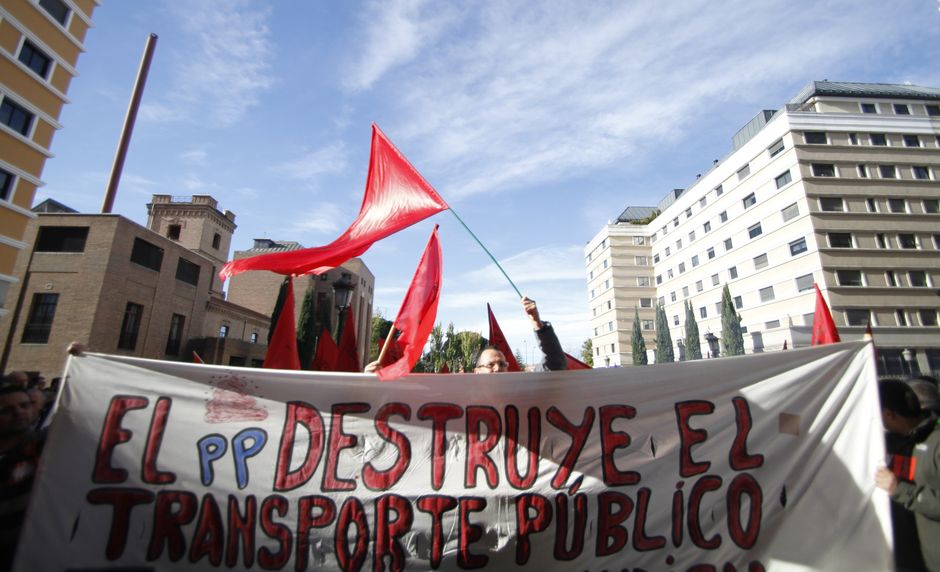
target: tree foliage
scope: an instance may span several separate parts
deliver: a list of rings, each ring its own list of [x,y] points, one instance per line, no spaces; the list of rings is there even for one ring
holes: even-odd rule
[[[635,316],[631,341],[633,365],[648,365],[647,349],[642,332],[638,309],[635,308]]]
[[[722,325],[721,340],[725,356],[729,356],[744,355],[744,342],[740,324],[741,320],[741,316],[736,312],[729,288],[726,283],[723,288],[722,299]]]
[[[384,318],[381,312],[377,311],[372,315],[372,323],[369,353],[369,362],[377,360],[381,349],[380,340],[386,338],[393,324],[393,322]]]
[[[686,302],[685,330],[686,334],[686,359],[691,360],[697,360],[702,358],[701,345],[699,331],[691,301]]]
[[[267,339],[268,345],[269,343],[274,331],[286,298],[287,288],[290,281],[288,277],[285,277],[280,286],[274,308],[271,315],[271,321]]]
[[[656,314],[656,363],[670,363],[674,361],[674,353],[667,319],[663,304],[658,304]]]
[[[589,365],[593,367],[594,366],[593,345],[592,339],[589,338],[583,342],[581,349],[581,360]]]

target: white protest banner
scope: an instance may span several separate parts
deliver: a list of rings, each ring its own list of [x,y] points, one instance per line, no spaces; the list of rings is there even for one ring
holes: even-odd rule
[[[435,569],[619,570],[636,571],[886,570],[892,566],[887,497],[873,486],[873,471],[885,459],[871,343],[845,343],[759,355],[633,368],[492,375],[418,375],[387,383],[360,374],[318,374],[171,363],[93,354],[69,359],[68,377],[46,448],[18,555],[17,570],[173,570],[240,569],[284,570]]]

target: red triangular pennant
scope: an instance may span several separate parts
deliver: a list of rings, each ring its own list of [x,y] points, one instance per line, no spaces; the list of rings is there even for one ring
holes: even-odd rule
[[[315,355],[311,365],[311,370],[318,371],[335,371],[336,365],[339,355],[339,350],[330,333],[326,327],[324,327],[318,339]]]
[[[586,363],[577,359],[566,352],[565,351],[565,355],[567,362],[567,370],[586,369],[594,369]]]
[[[435,225],[398,314],[394,322],[393,328],[400,333],[396,341],[402,350],[404,356],[390,365],[379,369],[377,373],[380,379],[387,380],[403,376],[410,372],[420,357],[434,324],[439,299],[442,274],[442,254]]]
[[[449,374],[450,370],[448,365],[445,361],[438,372],[438,373],[443,374]]]
[[[351,372],[360,372],[362,371],[359,361],[355,330],[355,323],[352,308],[349,308],[346,313],[345,323],[342,334],[339,346],[339,353],[336,365],[336,371]]]
[[[263,367],[271,369],[283,369],[300,370],[300,365],[296,342],[296,333],[294,317],[294,299],[292,278],[289,278],[284,301],[279,317],[267,349]]]
[[[817,285],[814,284],[816,295],[816,301],[812,334],[811,345],[822,345],[841,341],[838,332],[834,323],[828,306]]]
[[[487,303],[489,326],[489,334],[488,339],[490,345],[502,352],[508,364],[507,372],[516,372],[521,371],[512,351],[496,320],[489,303]]]
[[[343,234],[331,243],[325,246],[261,255],[229,261],[218,274],[223,279],[250,270],[266,270],[287,275],[318,274],[340,265],[351,258],[363,254],[373,243],[414,224],[449,207],[433,188],[394,146],[374,123],[373,125],[371,156],[364,197],[358,216]]]

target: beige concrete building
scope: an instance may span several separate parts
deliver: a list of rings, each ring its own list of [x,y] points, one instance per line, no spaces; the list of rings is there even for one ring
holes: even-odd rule
[[[662,214],[649,224],[657,302],[664,304],[674,344],[684,339],[684,301],[693,303],[701,336],[720,336],[720,303],[722,286],[728,284],[745,329],[745,347],[749,353],[809,345],[815,299],[813,285],[818,284],[829,304],[843,340],[860,339],[869,321],[873,327],[881,374],[901,375],[913,371],[940,371],[940,330],[938,326],[940,257],[940,89],[904,85],[813,82],[784,107],[775,111],[763,111],[733,137],[733,151],[687,188],[669,194],[659,206]],[[711,349],[702,338],[703,355]]]
[[[51,150],[54,133],[63,126],[58,121],[63,107],[68,101],[67,94],[71,80],[77,75],[76,66],[87,31],[92,25],[92,14],[98,4],[97,0],[5,0],[0,6],[0,318],[9,313],[10,289],[16,282],[14,267],[28,248],[27,224],[34,216],[31,209],[36,189],[43,184],[41,177],[46,160],[53,157]]]

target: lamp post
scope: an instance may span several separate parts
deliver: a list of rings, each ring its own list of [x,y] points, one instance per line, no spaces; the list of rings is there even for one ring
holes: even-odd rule
[[[338,321],[336,339],[338,344],[341,342],[345,319],[345,314],[349,307],[351,295],[355,287],[350,273],[343,272],[339,280],[333,281],[334,300],[335,306],[338,312]]]
[[[679,355],[679,361],[685,361],[686,357],[686,350],[684,342],[682,338],[677,339],[677,344]]]
[[[717,337],[712,332],[707,332],[704,337],[709,347],[708,358],[719,357],[720,352],[719,347],[719,341]]]

